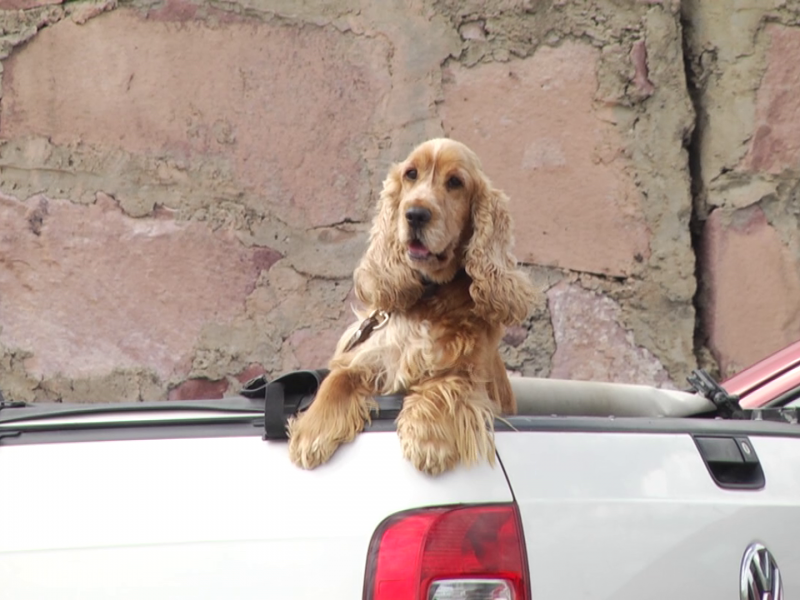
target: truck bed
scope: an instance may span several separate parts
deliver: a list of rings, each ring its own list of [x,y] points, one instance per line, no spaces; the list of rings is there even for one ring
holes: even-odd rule
[[[0,412],[0,480],[4,485],[7,512],[0,533],[0,598],[28,599],[71,598],[364,598],[368,556],[374,532],[390,515],[423,507],[513,504],[521,516],[531,598],[736,598],[742,585],[742,560],[754,542],[767,547],[779,566],[787,598],[800,593],[800,578],[791,568],[800,557],[800,429],[788,422],[710,419],[704,399],[631,386],[607,388],[604,383],[593,392],[575,388],[567,395],[570,415],[528,414],[496,422],[497,463],[458,468],[435,479],[417,472],[402,457],[392,420],[377,420],[327,464],[311,472],[296,469],[288,459],[286,442],[263,440],[263,416],[257,402],[236,398],[220,403],[8,408]],[[678,414],[693,405],[699,416],[595,416],[601,394],[610,394],[606,412],[639,398],[638,412]],[[519,381],[514,386],[533,386],[542,394],[541,382]],[[730,449],[740,451],[741,466]]]

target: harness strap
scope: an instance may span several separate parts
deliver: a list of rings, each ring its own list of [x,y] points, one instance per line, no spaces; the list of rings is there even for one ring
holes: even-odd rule
[[[366,340],[370,336],[372,332],[382,328],[387,324],[391,315],[386,311],[375,309],[370,314],[360,325],[348,342],[343,351],[348,352],[356,346]]]

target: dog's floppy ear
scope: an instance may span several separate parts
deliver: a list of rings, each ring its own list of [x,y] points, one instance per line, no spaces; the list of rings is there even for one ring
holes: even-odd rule
[[[406,248],[398,238],[398,215],[402,186],[400,166],[394,164],[384,182],[378,205],[378,213],[373,222],[368,249],[354,272],[354,283],[356,296],[370,308],[380,309],[389,312],[408,307],[418,300],[422,293],[423,287],[421,280],[405,261]]]
[[[535,296],[534,288],[528,276],[517,267],[516,260],[512,253],[513,240],[512,223],[508,208],[508,199],[506,195],[492,186],[488,179],[482,176],[477,180],[471,210],[473,232],[465,252],[465,268],[472,280],[470,294],[475,304],[475,313],[484,320],[510,325],[519,323],[525,319]]]

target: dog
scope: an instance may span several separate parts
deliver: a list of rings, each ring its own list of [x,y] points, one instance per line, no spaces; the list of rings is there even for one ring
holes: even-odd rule
[[[512,224],[506,195],[494,187],[483,172],[478,158],[466,145],[444,137],[423,142],[403,162],[393,165],[384,181],[367,248],[353,275],[355,295],[367,308],[341,338],[312,406],[288,422],[289,458],[298,466],[309,470],[327,461],[341,443],[352,441],[370,419],[370,411],[376,406],[373,396],[404,392],[406,396],[396,424],[404,456],[420,471],[435,476],[460,464],[473,464],[483,459],[494,465],[494,417],[499,414],[515,414],[516,404],[498,346],[506,326],[524,321],[534,298],[533,286],[512,255]]]

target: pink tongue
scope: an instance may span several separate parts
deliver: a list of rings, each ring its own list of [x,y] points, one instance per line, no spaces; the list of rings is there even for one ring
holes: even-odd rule
[[[430,251],[419,241],[415,240],[410,243],[408,247],[410,254],[415,257],[422,258],[426,257],[430,255]]]

